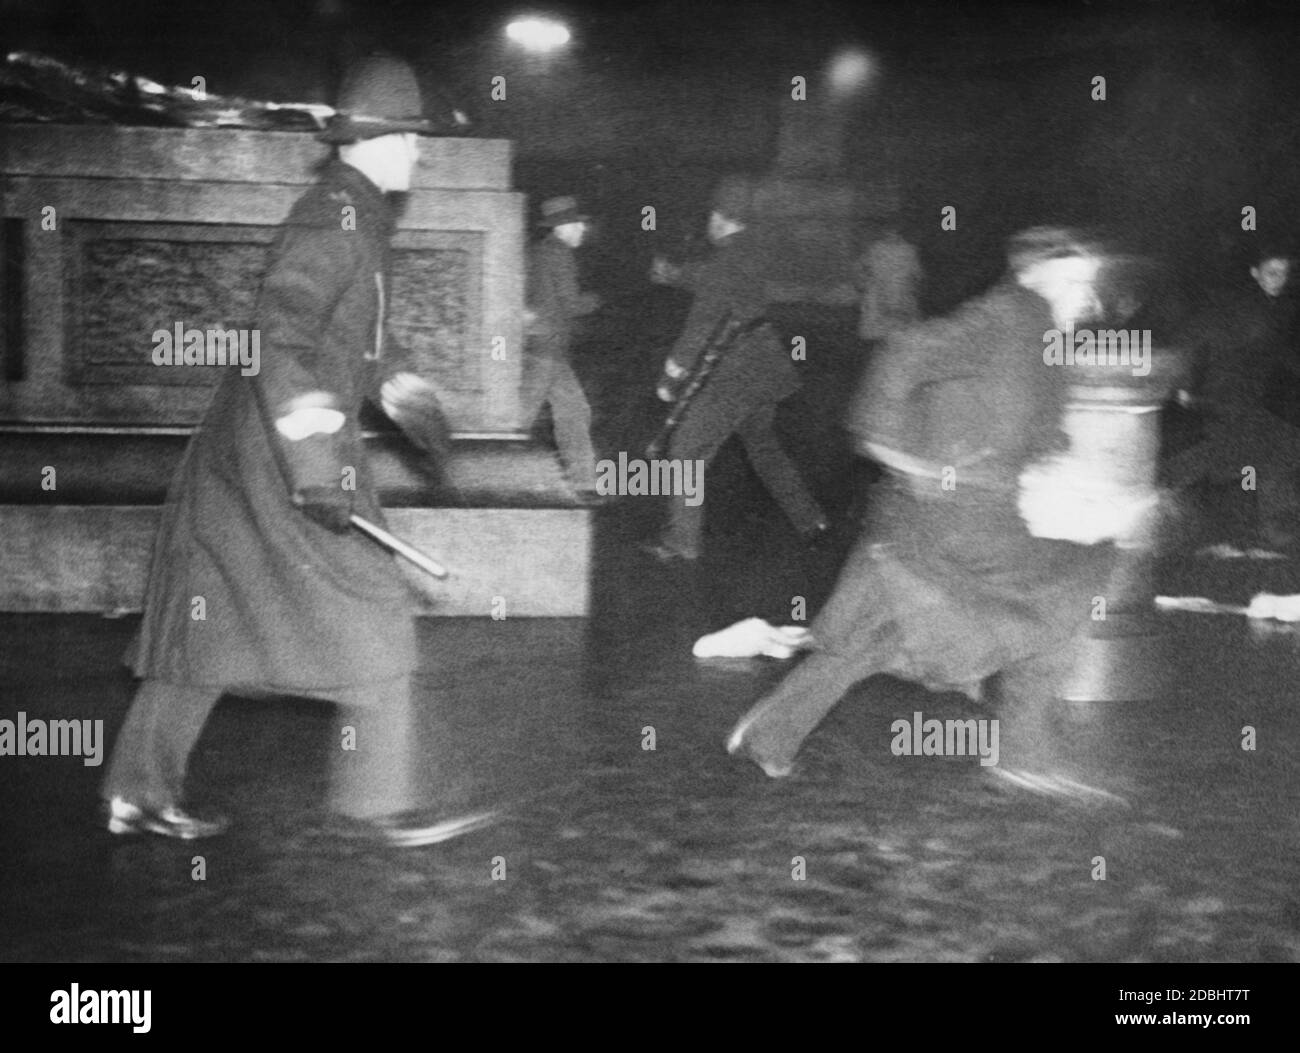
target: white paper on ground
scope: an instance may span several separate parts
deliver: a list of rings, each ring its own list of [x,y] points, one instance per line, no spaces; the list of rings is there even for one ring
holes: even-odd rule
[[[765,656],[787,660],[800,650],[810,647],[813,639],[808,629],[796,626],[776,627],[757,617],[743,620],[717,632],[701,637],[693,646],[693,656],[700,658],[745,657]]]
[[[1246,610],[1246,617],[1291,622],[1300,621],[1300,595],[1278,595],[1262,593],[1255,596]]]
[[[1281,560],[1286,558],[1283,554],[1258,547],[1243,550],[1224,542],[1204,547],[1195,554],[1199,557],[1222,559]]]
[[[1203,597],[1175,597],[1155,596],[1155,605],[1162,610],[1176,610],[1197,613],[1239,614],[1252,619],[1267,619],[1290,622],[1300,621],[1300,595],[1280,595],[1261,593],[1254,596],[1248,606],[1243,607],[1220,603]]]

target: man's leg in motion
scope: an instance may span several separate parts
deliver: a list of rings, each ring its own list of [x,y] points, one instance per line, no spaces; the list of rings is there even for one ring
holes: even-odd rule
[[[878,626],[873,635],[851,654],[813,652],[785,677],[775,689],[753,706],[735,726],[727,742],[728,753],[744,752],[771,776],[789,775],[795,756],[803,742],[854,684],[884,670],[897,642],[897,631],[891,623]]]
[[[798,533],[806,535],[825,528],[825,515],[807,486],[800,472],[783,447],[775,431],[776,405],[769,403],[742,421],[738,430],[751,464],[765,486],[779,505]]]
[[[551,406],[557,446],[568,477],[576,489],[594,491],[596,487],[596,455],[591,438],[592,417],[589,403],[577,376],[566,362],[555,363],[552,379],[546,396]]]
[[[101,791],[104,801],[119,798],[137,807],[159,812],[179,805],[183,798],[184,783],[190,755],[213,708],[223,693],[222,689],[172,684],[147,678],[140,685],[126,719],[117,737]]]
[[[673,553],[688,559],[696,559],[701,555],[704,518],[704,507],[702,503],[695,506],[687,506],[681,497],[673,497],[670,512],[670,525],[663,538],[663,545]]]
[[[107,804],[108,830],[115,835],[148,833],[186,840],[217,836],[226,830],[229,821],[219,815],[200,819],[181,808],[189,757],[211,710],[224,692],[219,688],[182,686],[147,678],[140,686],[126,720],[118,735],[100,793]]]
[[[419,740],[413,700],[413,680],[408,676],[334,694],[340,706],[338,742],[332,745],[330,805],[332,810],[356,819],[370,819],[416,808],[422,803],[418,774]]]
[[[545,357],[531,339],[524,358],[519,393],[521,418],[525,423],[525,428],[530,431],[536,427],[542,411],[548,400],[548,390],[551,384],[553,361]]]
[[[1097,728],[1085,736],[1082,729],[1073,728],[1063,717],[1061,696],[1080,653],[1077,640],[1003,670],[1001,681],[1001,699],[997,715],[999,723],[999,760],[993,772],[1023,789],[1058,796],[1126,803],[1123,798],[1097,785],[1099,779],[1098,758],[1091,755],[1083,740],[1096,740]]]
[[[709,465],[722,445],[732,433],[736,422],[733,415],[717,404],[705,390],[692,404],[672,435],[665,455],[668,460],[692,461],[699,460]],[[661,540],[665,547],[687,558],[698,558],[701,552],[705,507],[707,503],[708,484],[706,479],[702,492],[703,500],[697,505],[687,505],[681,496],[672,496],[670,506],[670,523]]]
[[[1058,769],[1061,753],[1058,728],[1052,717],[1059,705],[1059,695],[1072,666],[1059,655],[1050,654],[1021,661],[1002,672],[997,717],[999,721],[999,767],[1044,773]]]

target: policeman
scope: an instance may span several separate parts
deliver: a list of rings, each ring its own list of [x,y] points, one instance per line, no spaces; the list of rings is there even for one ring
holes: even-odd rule
[[[691,275],[688,282],[695,296],[686,324],[667,360],[657,389],[661,399],[672,402],[698,365],[721,321],[729,315],[743,333],[720,359],[672,434],[666,455],[671,460],[710,462],[730,435],[738,435],[757,474],[800,534],[812,538],[828,530],[827,519],[773,430],[778,404],[797,389],[798,379],[790,357],[770,326],[758,324],[768,307],[763,256],[749,225],[755,216],[749,181],[730,176],[716,188],[708,224],[708,237],[715,250]],[[660,560],[699,558],[707,490],[703,504],[674,500],[667,532],[650,550]],[[657,263],[658,280],[664,280],[662,263]]]
[[[255,309],[263,348],[257,375],[227,374],[174,477],[156,545],[140,632],[127,659],[142,681],[117,741],[102,789],[110,832],[192,839],[220,834],[228,823],[223,817],[201,817],[186,809],[182,795],[189,756],[214,705],[227,692],[249,697],[288,695],[327,699],[340,705],[331,795],[334,811],[369,822],[373,831],[414,844],[420,831],[392,818],[419,804],[411,682],[417,663],[412,601],[391,557],[349,526],[352,512],[383,522],[357,419],[367,397],[389,409],[423,399],[427,413],[400,416],[416,443],[429,451],[442,443],[441,415],[430,386],[401,366],[383,340],[388,241],[395,221],[389,193],[407,191],[418,156],[416,134],[429,132],[413,70],[399,60],[375,57],[355,65],[343,85],[338,113],[323,137],[340,147],[319,182],[296,203],[274,246]]]

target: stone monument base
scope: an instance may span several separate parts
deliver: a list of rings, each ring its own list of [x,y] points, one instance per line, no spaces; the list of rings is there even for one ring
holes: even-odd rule
[[[400,440],[374,435],[367,440],[390,530],[440,560],[451,572],[451,578],[439,582],[412,570],[421,596],[420,613],[441,616],[582,617],[589,611],[588,580],[592,546],[591,510],[570,500],[552,451],[523,441],[503,439],[458,442],[446,485],[433,489],[403,459]],[[188,437],[179,429],[108,437],[90,429],[63,435],[9,431],[3,436],[5,455],[0,472],[0,610],[20,612],[98,612],[117,615],[140,610],[165,491]],[[57,491],[40,490],[41,466],[60,464]]]

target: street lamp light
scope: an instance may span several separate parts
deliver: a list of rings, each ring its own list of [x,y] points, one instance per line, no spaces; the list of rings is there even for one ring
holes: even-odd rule
[[[832,58],[827,69],[828,78],[832,95],[843,98],[859,93],[869,86],[878,74],[878,63],[871,53],[860,47],[848,47],[840,50]]]
[[[506,28],[506,34],[509,39],[527,50],[541,53],[554,51],[566,45],[571,38],[569,30],[563,23],[547,18],[531,17],[512,21]]]

